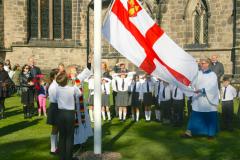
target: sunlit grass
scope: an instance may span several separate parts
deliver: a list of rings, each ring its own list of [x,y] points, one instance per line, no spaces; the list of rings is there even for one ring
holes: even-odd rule
[[[179,135],[184,132],[185,126],[181,128],[175,128],[168,125],[165,125],[155,122],[146,123],[142,118],[139,123],[133,123],[130,119],[123,123],[118,121],[118,119],[113,119],[113,121],[103,123],[103,151],[109,151],[120,152],[124,160],[174,160],[240,160],[240,136],[239,121],[235,120],[235,128],[234,132],[221,131],[215,140],[210,141],[206,138],[202,137],[198,137],[193,139],[182,139]],[[19,97],[13,97],[6,100],[6,112],[7,118],[3,120],[0,120],[0,160],[56,160],[57,158],[49,154],[50,143],[49,138],[51,127],[46,124],[46,118],[41,118],[35,117],[29,120],[23,119],[22,108]],[[93,140],[91,137],[83,150],[93,150]],[[235,112],[237,112],[238,101],[235,104]]]

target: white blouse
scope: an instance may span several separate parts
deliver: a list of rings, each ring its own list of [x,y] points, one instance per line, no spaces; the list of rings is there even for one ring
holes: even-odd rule
[[[72,86],[68,86],[62,87],[63,86],[58,86],[56,90],[56,95],[58,106],[59,109],[68,110],[74,110],[75,108],[75,97],[79,97],[81,93],[79,89],[73,86],[72,88]]]

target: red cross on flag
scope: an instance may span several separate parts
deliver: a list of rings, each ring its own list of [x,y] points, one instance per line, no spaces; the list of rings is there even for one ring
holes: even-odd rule
[[[198,67],[195,59],[181,48],[171,39],[167,35],[154,21],[142,7],[137,0],[115,0],[112,5],[107,15],[104,22],[102,31],[104,36],[109,43],[119,52],[125,57],[133,63],[148,73],[172,84],[180,87],[185,90],[189,90],[192,82],[196,76],[198,72]]]

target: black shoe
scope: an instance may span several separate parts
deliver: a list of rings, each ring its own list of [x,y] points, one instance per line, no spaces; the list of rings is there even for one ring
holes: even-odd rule
[[[55,152],[50,152],[51,155],[57,155],[57,153]]]

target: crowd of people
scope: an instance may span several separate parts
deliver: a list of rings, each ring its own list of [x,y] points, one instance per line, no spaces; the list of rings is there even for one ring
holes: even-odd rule
[[[219,130],[218,125],[218,112],[219,100],[222,100],[222,123],[223,129],[233,131],[233,118],[234,112],[233,105],[233,101],[237,96],[237,90],[230,84],[231,80],[230,77],[224,76],[224,69],[222,64],[216,60],[218,56],[214,55],[209,59],[202,59],[198,62],[199,66],[199,71],[196,82],[194,85],[195,91],[190,94],[186,94],[179,87],[140,71],[129,71],[126,67],[124,63],[118,63],[111,69],[109,69],[106,62],[102,62],[102,80],[101,84],[102,92],[102,121],[110,121],[115,115],[122,122],[126,121],[128,115],[133,121],[138,122],[142,114],[147,123],[153,120],[178,127],[184,125],[185,107],[186,103],[189,119],[186,132],[181,136],[189,138],[195,135],[205,135],[211,138],[215,136]],[[51,147],[50,152],[54,154],[58,153],[61,159],[72,159],[73,151],[73,145],[85,143],[93,134],[90,122],[94,123],[94,78],[90,61],[84,70],[79,71],[78,67],[73,65],[65,68],[63,63],[60,63],[56,69],[51,70],[48,80],[41,72],[40,68],[35,65],[34,57],[30,57],[27,64],[23,65],[22,68],[17,64],[12,68],[10,60],[6,60],[5,63],[0,62],[0,119],[5,118],[4,113],[5,108],[4,103],[5,99],[16,92],[21,96],[21,102],[23,106],[23,112],[24,118],[31,118],[35,113],[34,101],[36,102],[38,116],[44,115],[47,119],[47,124],[52,126],[50,138]],[[88,91],[83,90],[85,81],[88,83]],[[48,113],[46,107],[47,97],[49,101]],[[84,97],[84,92],[88,92],[88,97]],[[110,97],[114,105],[111,105]]]

